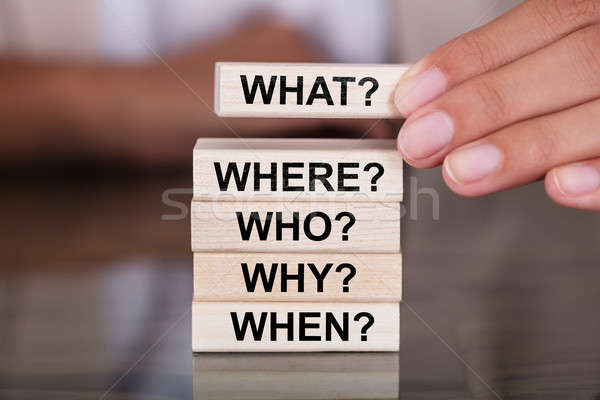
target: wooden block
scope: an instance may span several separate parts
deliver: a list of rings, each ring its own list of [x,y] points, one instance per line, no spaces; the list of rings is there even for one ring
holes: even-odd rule
[[[308,64],[266,63],[226,63],[222,62],[215,65],[215,112],[221,117],[263,117],[358,118],[402,118],[394,105],[394,91],[400,79],[410,66],[398,64]]]
[[[192,302],[192,348],[194,352],[290,352],[333,351],[399,351],[399,303],[319,303],[297,302]]]
[[[255,353],[235,354],[204,354],[194,354],[193,360],[194,368],[193,374],[194,398],[205,400],[265,400],[276,399],[281,400],[304,399],[308,400],[351,399],[399,399],[399,353],[285,353],[259,354]]]
[[[299,301],[322,302],[400,302],[402,293],[402,258],[400,254],[311,254],[269,253],[194,253],[194,301]]]
[[[377,203],[309,202],[210,202],[192,201],[191,212],[191,232],[192,252],[248,252],[353,253],[400,253],[400,203],[381,202]]]
[[[341,201],[363,202],[368,201],[402,201],[403,187],[403,162],[394,140],[322,139],[234,139],[203,138],[197,140],[193,154],[194,199],[213,201]]]

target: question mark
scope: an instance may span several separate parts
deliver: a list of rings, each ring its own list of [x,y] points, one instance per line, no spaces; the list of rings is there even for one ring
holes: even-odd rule
[[[335,218],[336,221],[340,221],[343,217],[348,217],[349,219],[348,223],[346,223],[342,229],[342,241],[347,241],[348,239],[348,232],[351,227],[355,224],[356,220],[355,216],[352,213],[345,211],[337,214]]]
[[[358,83],[360,86],[364,86],[365,82],[370,82],[372,85],[370,89],[367,92],[365,96],[365,105],[370,107],[371,103],[371,95],[378,89],[379,85],[378,81],[374,78],[370,77],[366,77],[361,79]]]
[[[377,168],[377,172],[371,179],[371,191],[377,191],[376,181],[383,175],[384,171],[384,167],[380,164],[376,162],[372,162],[365,165],[365,166],[363,170],[367,172],[373,167]]]
[[[373,315],[367,312],[361,312],[357,314],[356,314],[354,318],[354,321],[358,322],[361,318],[366,317],[368,318],[368,322],[361,328],[361,341],[367,341],[367,331],[374,323],[374,319]]]
[[[343,292],[349,292],[349,281],[356,275],[356,271],[355,267],[351,264],[347,263],[342,263],[336,268],[336,272],[340,272],[344,269],[349,269],[350,271],[347,276],[343,279]]]

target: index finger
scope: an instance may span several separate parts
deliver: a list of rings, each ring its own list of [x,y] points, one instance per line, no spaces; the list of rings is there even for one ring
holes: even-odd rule
[[[485,25],[462,35],[442,46],[419,61],[404,75],[396,90],[395,103],[400,112],[406,116],[448,90],[466,80],[502,66],[533,52],[575,31],[600,19],[600,0],[527,0],[500,17]]]

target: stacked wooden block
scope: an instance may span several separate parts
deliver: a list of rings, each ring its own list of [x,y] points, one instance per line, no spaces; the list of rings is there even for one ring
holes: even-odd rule
[[[402,199],[402,161],[392,140],[280,139],[199,139],[194,150],[194,197],[191,208],[192,248],[194,255],[194,298],[192,308],[192,349],[198,351],[397,351],[399,347],[399,303],[401,299],[400,206]],[[339,76],[341,70],[330,65],[222,64],[217,66],[216,109],[222,114],[232,116],[252,116],[256,106],[257,116],[310,116],[313,105],[316,116],[325,116],[330,98],[339,97],[340,107],[369,108],[391,110],[390,102],[393,85],[406,68],[395,66],[396,79],[389,77],[392,66],[354,66],[355,74]],[[356,71],[376,81],[379,90],[370,94],[370,106],[365,105],[365,88],[349,83],[361,81]],[[304,87],[300,84],[313,79],[317,82],[347,82],[327,89],[326,83]],[[294,81],[294,88],[282,87],[284,76]],[[300,104],[306,95],[314,101],[308,106]],[[299,104],[283,104],[288,95]],[[271,91],[277,101],[270,104],[267,97]],[[258,70],[267,75],[258,80]],[[250,98],[251,93],[262,98]]]

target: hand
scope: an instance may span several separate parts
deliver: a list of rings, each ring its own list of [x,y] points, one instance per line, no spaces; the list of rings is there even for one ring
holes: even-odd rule
[[[400,82],[396,92],[395,102],[399,110],[408,117],[399,134],[398,145],[407,162],[416,167],[433,167],[443,162],[443,176],[449,187],[459,195],[478,196],[521,185],[544,178],[547,193],[554,202],[570,207],[600,211],[600,0],[527,0],[506,14],[488,24],[454,39],[415,64]]]

